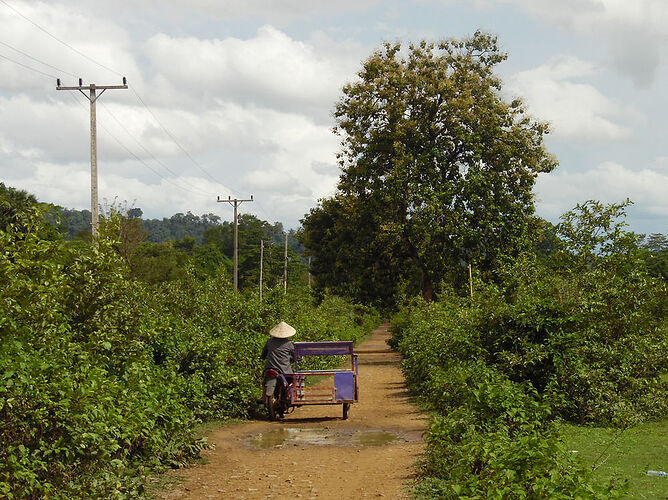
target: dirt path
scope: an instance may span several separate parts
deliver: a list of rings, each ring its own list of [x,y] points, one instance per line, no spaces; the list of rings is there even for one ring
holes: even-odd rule
[[[426,417],[410,403],[402,374],[399,367],[399,356],[389,350],[386,341],[389,337],[387,324],[373,332],[371,338],[356,348],[359,353],[359,402],[351,406],[349,420],[342,420],[342,405],[306,406],[298,409],[280,422],[256,421],[225,426],[212,433],[208,439],[216,448],[203,453],[208,464],[171,472],[184,481],[161,495],[164,499],[185,498],[191,499],[226,498],[244,499],[281,498],[327,499],[376,497],[407,498],[406,486],[412,475],[413,464],[423,449],[421,435],[426,425]],[[380,353],[363,354],[363,350],[384,351]]]

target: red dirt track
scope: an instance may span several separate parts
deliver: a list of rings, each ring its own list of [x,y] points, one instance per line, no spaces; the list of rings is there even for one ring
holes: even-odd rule
[[[180,482],[158,496],[165,499],[232,499],[298,498],[313,499],[365,498],[408,498],[407,491],[413,472],[413,465],[423,449],[422,434],[426,426],[426,418],[410,401],[399,365],[400,357],[387,347],[388,325],[384,325],[374,331],[370,339],[355,348],[359,355],[359,402],[351,406],[349,420],[342,420],[342,405],[307,406],[297,409],[280,422],[254,421],[223,426],[209,435],[209,443],[216,447],[202,454],[209,463],[170,472]]]

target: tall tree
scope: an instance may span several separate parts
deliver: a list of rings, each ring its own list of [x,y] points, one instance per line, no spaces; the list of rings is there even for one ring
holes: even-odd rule
[[[380,228],[381,219],[360,204],[356,198],[339,194],[332,198],[322,200],[319,206],[312,209],[303,221],[300,237],[309,254],[316,256],[311,265],[311,272],[316,278],[317,288],[326,289],[338,295],[354,297],[364,303],[374,303],[381,306],[393,303],[396,283],[401,280],[408,256],[403,254],[401,246],[397,245],[396,238],[383,238],[384,233]]]
[[[368,237],[371,230],[375,241],[387,241],[397,256],[398,274],[417,270],[423,296],[432,298],[434,284],[447,277],[455,267],[468,262],[484,269],[493,269],[502,257],[515,254],[528,243],[526,236],[534,209],[532,189],[537,173],[551,171],[557,163],[543,146],[543,137],[548,131],[547,125],[527,117],[521,100],[505,101],[501,94],[501,82],[492,70],[507,56],[500,51],[495,37],[477,31],[472,37],[461,40],[448,40],[435,44],[424,42],[410,46],[405,56],[400,44],[386,44],[365,61],[358,80],[345,86],[335,111],[338,126],[334,129],[341,137],[339,196],[353,198],[358,211],[364,211],[369,225],[348,227],[359,237]],[[315,230],[314,225],[323,222],[317,211],[326,209],[323,204],[302,221],[305,233]]]
[[[646,241],[643,246],[647,253],[646,258],[648,267],[652,275],[663,278],[664,280],[668,281],[668,236],[658,233],[653,233],[648,236]]]
[[[24,190],[19,190],[11,187],[7,187],[4,183],[0,182],[0,230],[5,231],[9,230],[10,226],[19,223],[20,219],[20,214],[28,209],[38,204],[36,197]]]

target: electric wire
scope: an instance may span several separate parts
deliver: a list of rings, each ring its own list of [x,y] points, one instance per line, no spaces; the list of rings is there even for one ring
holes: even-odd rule
[[[105,127],[101,124],[101,128],[108,134],[124,149],[136,159],[162,179],[174,185],[179,188],[199,195],[206,194],[206,196],[213,196],[215,193],[207,193],[201,190],[197,191],[183,187],[170,179],[163,176],[157,171],[155,170],[126,146],[113,134]],[[34,68],[30,67],[1,54],[0,57],[5,59],[29,70],[49,77],[55,79],[55,75],[48,74]],[[176,174],[160,162],[142,145],[138,143],[142,148],[172,174],[178,177]],[[104,110],[118,122],[117,118],[107,109]],[[80,102],[71,94],[69,95],[79,104]]]
[[[165,127],[132,86],[128,86],[132,91],[139,101],[153,118],[159,126],[165,133],[177,146],[196,167],[215,183],[226,187],[234,192],[238,190],[220,182],[201,166],[180,143],[169,130]],[[47,35],[87,60],[117,75],[122,77],[122,74],[90,57],[54,35],[37,23],[12,6],[5,0],[0,0],[0,2]],[[3,42],[0,42],[12,49],[42,64],[67,74],[76,78],[76,75],[50,65],[11,46]],[[55,76],[30,67],[1,54],[0,56],[18,65],[35,72],[55,79]],[[116,137],[112,135],[117,142],[132,155],[153,171],[161,178],[170,182],[170,180],[163,177],[157,172],[150,167],[140,158],[120,143]],[[254,200],[266,217],[268,213],[258,200]],[[179,186],[182,189],[186,189]]]
[[[40,25],[33,21],[11,5],[5,0],[0,0],[0,2],[5,5],[17,14],[49,36],[63,45],[75,52],[89,61],[117,75],[122,77],[123,75],[119,73],[105,65],[95,60],[90,57],[67,43],[54,35]]]
[[[165,127],[133,87],[129,87],[144,107],[151,115],[159,126],[165,133],[197,168],[201,170],[206,176],[219,185],[223,186],[225,185],[216,179],[197,162],[166,127]],[[29,18],[12,6],[5,0],[0,0],[5,5],[17,14],[52,38],[75,52],[90,61],[105,69],[106,69],[119,76],[123,76],[122,74],[95,60],[54,35],[40,25]],[[64,72],[70,75],[77,77],[68,72]]]
[[[2,58],[11,62],[17,65],[34,72],[42,75],[47,76],[53,79],[56,79],[57,77],[53,75],[44,72],[26,65],[13,59],[2,54],[0,54],[0,58]]]
[[[222,184],[209,173],[205,170],[199,164],[165,127],[164,127],[160,121],[150,108],[146,104],[139,94],[132,87],[131,89],[140,102],[144,107],[151,115],[160,127],[181,150],[190,160],[190,161],[198,167],[205,175],[218,184]]]
[[[160,178],[174,185],[179,188],[199,195],[214,196],[216,193],[206,192],[201,190],[184,181],[182,181],[197,190],[197,191],[183,187],[172,180],[163,176],[151,167],[142,159],[134,153],[126,146],[114,135],[105,127],[101,124],[101,128],[107,133],[124,149],[136,159],[146,166],[150,170],[154,172]],[[49,74],[26,65],[0,53],[0,57],[29,70],[53,79],[57,78],[55,75]],[[158,163],[177,178],[179,176],[157,159],[151,152],[135,139],[138,145]],[[104,106],[105,111],[127,132],[120,122],[111,111]],[[28,57],[48,66],[61,71],[60,69],[47,64],[17,50]],[[69,94],[79,105],[81,103],[73,95]]]
[[[133,157],[154,173],[160,178],[182,190],[190,192],[201,196],[203,192],[197,192],[182,186],[170,179],[163,176],[157,171],[153,168],[144,160],[136,154],[131,150],[124,144],[108,129],[102,124],[98,125],[111,137],[126,151]],[[69,94],[71,98],[75,100],[79,104],[83,105],[84,107],[86,106],[73,95]]]
[[[135,138],[115,115],[108,106],[104,105],[101,106],[104,110],[126,133],[139,147],[157,163],[176,178],[180,176],[172,170],[152,153],[151,151]],[[215,196],[215,193],[204,191],[188,182],[182,179],[182,182],[208,196]]]
[[[7,43],[0,40],[0,44],[1,44],[20,54],[41,64],[50,68],[74,77],[77,78],[77,75],[76,75],[47,63],[28,54]],[[54,75],[53,78],[57,78]]]
[[[224,186],[234,192],[239,192],[239,190],[233,188],[219,181],[207,172],[188,152],[169,131],[161,122],[133,87],[129,87],[146,110],[154,119],[155,121],[165,133],[173,141],[192,163],[196,166],[215,183],[221,186]],[[252,200],[258,203],[259,211],[261,212],[266,216],[269,214],[257,200]],[[266,220],[270,220],[268,216]],[[215,195],[215,192],[210,194]]]
[[[209,174],[181,145],[171,133],[162,124],[157,117],[144,101],[134,88],[130,87],[130,88],[140,102],[160,127],[172,140],[190,160],[195,165],[213,181],[218,184],[229,188],[231,187],[222,183]],[[254,202],[257,202],[261,213],[262,211],[266,217],[268,213],[258,201],[254,199]],[[232,187],[230,191],[236,192],[240,192]],[[268,216],[266,220],[270,220]]]

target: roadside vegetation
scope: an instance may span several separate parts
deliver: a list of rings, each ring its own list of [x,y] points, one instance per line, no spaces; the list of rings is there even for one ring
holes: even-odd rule
[[[130,277],[131,271],[123,255],[122,228],[125,219],[113,212],[105,219],[97,246],[81,241],[65,241],[53,222],[54,208],[39,204],[27,193],[5,188],[0,203],[0,332],[0,495],[4,498],[131,498],[144,494],[146,473],[151,469],[180,466],[198,455],[206,443],[192,428],[207,420],[248,417],[259,394],[261,362],[257,359],[269,329],[280,320],[288,321],[299,331],[299,340],[360,340],[380,321],[372,310],[329,295],[316,301],[305,287],[291,287],[287,295],[277,286],[265,289],[262,303],[255,289],[233,292],[231,278],[223,266],[214,273],[198,273],[195,259],[184,259],[179,275],[155,282]]]
[[[473,296],[446,290],[436,302],[413,301],[393,318],[393,342],[405,357],[403,367],[411,387],[434,414],[427,439],[428,449],[416,491],[423,498],[475,497],[494,498],[609,498],[618,495],[651,498],[658,478],[638,479],[649,469],[665,468],[665,455],[647,454],[643,461],[632,459],[638,451],[623,452],[618,446],[630,435],[642,436],[652,444],[637,442],[640,449],[659,446],[665,436],[668,411],[668,384],[663,376],[668,370],[668,287],[664,279],[651,276],[635,238],[620,227],[623,205],[605,206],[591,202],[566,215],[556,229],[557,250],[550,254],[530,253],[500,268],[496,281],[475,280]],[[657,422],[638,428],[641,422]]]
[[[550,126],[530,118],[520,98],[507,100],[494,67],[506,58],[493,36],[478,32],[468,38],[402,45],[386,44],[365,60],[356,80],[346,85],[334,112],[343,147],[339,157],[342,171],[336,195],[325,199],[304,218],[301,235],[308,252],[314,253],[315,286],[369,302],[392,312],[393,345],[404,355],[403,369],[410,387],[433,414],[426,438],[427,450],[414,491],[419,498],[485,498],[489,499],[596,498],[649,494],[653,490],[631,491],[625,473],[602,475],[599,458],[584,460],[564,443],[563,429],[609,428],[624,434],[643,422],[665,422],[668,415],[668,291],[667,287],[668,239],[657,233],[645,238],[626,230],[624,219],[630,201],[607,205],[591,200],[579,204],[554,225],[535,216],[533,188],[538,174],[551,172],[558,163],[543,145]],[[649,468],[666,468],[665,461]]]

